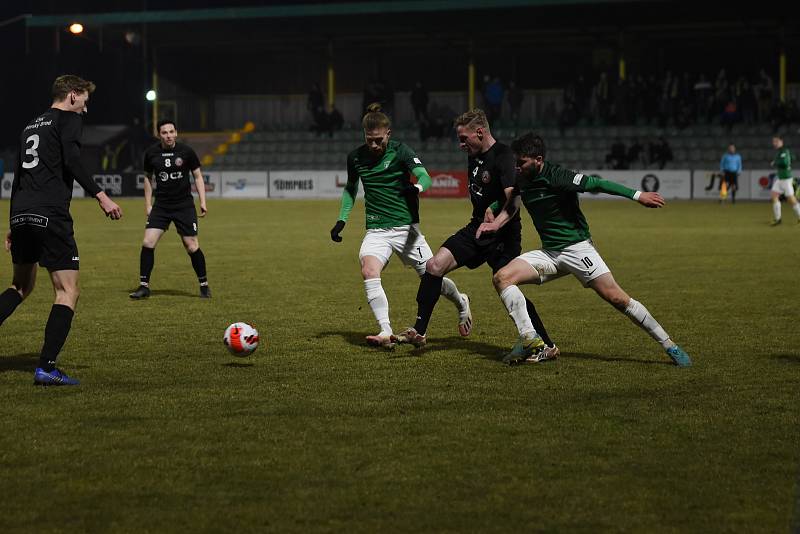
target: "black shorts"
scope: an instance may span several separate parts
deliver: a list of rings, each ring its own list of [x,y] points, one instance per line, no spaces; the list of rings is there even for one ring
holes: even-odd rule
[[[733,172],[729,172],[725,171],[723,175],[729,189],[731,186],[736,187],[738,186],[738,173]]]
[[[73,221],[67,208],[45,207],[29,209],[10,217],[11,243],[12,260],[14,264],[30,264],[37,263],[50,271],[71,270],[79,270],[79,255],[73,232]]]
[[[500,233],[486,238],[476,239],[475,235],[479,225],[471,223],[459,230],[445,241],[442,246],[450,250],[459,266],[465,266],[473,270],[486,262],[495,273],[521,254],[521,223],[519,220],[509,222]]]
[[[157,204],[153,206],[146,223],[146,229],[160,229],[166,231],[169,227],[170,223],[174,222],[178,235],[190,237],[198,234],[197,214],[194,205],[180,208],[164,208]]]

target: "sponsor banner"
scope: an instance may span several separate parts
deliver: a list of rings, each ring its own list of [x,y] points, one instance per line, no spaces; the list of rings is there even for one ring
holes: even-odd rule
[[[639,171],[607,170],[590,170],[582,171],[581,174],[599,175],[605,179],[622,184],[632,189],[647,192],[658,192],[666,199],[690,199],[692,194],[691,181],[691,170],[649,170]],[[621,198],[616,196],[604,194],[583,193],[581,198],[602,198],[606,199]]]
[[[754,200],[769,200],[771,197],[771,188],[775,179],[777,179],[777,175],[774,170],[749,170],[750,194],[750,198]]]
[[[209,198],[220,197],[221,193],[222,177],[220,172],[215,172],[203,172],[203,180],[204,178],[206,197]],[[191,180],[191,192],[196,199],[198,196],[196,184],[192,175]]]
[[[267,198],[268,174],[266,171],[223,171],[221,174],[221,196],[224,198],[259,198],[263,199]]]
[[[693,199],[720,200],[720,189],[723,178],[723,173],[717,170],[695,170],[693,173]],[[744,171],[739,174],[738,181],[738,189],[736,195],[737,199],[745,200],[751,198],[750,174],[749,171]]]
[[[11,198],[11,191],[13,183],[13,173],[4,173],[0,179],[0,198]]]
[[[468,189],[467,170],[454,170],[446,171],[434,170],[429,172],[432,180],[432,186],[423,195],[424,197],[435,198],[455,198],[466,197]]]
[[[296,171],[274,171],[269,173],[269,198],[340,198],[347,181],[347,174],[346,170],[336,171],[302,170]]]
[[[115,173],[95,174],[91,176],[95,182],[108,196],[139,197],[144,197],[144,182],[147,176],[142,172],[124,172],[122,173]],[[75,183],[73,187],[73,193],[76,185]]]

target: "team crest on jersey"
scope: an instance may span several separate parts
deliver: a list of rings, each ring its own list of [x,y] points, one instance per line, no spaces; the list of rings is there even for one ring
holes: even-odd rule
[[[179,157],[176,157],[174,161],[176,166],[182,166],[183,162],[183,159]]]
[[[391,162],[387,161],[385,162],[384,163],[384,169],[388,168],[388,167],[390,163]]]
[[[488,184],[491,180],[491,176],[489,172],[490,171],[484,170],[481,176],[481,181],[486,184]]]

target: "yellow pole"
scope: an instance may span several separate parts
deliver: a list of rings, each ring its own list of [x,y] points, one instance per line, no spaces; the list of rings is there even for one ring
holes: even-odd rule
[[[626,76],[626,66],[624,58],[620,57],[619,62],[619,79],[621,80],[625,80]]]
[[[329,108],[332,108],[335,102],[335,72],[332,61],[328,66],[327,78],[328,84],[327,93],[328,91],[328,104]]]
[[[473,109],[476,107],[475,100],[475,66],[473,60],[470,58],[468,66],[468,109]]]
[[[158,119],[158,105],[159,97],[157,85],[158,85],[158,78],[156,70],[154,66],[152,77],[152,89],[155,93],[155,98],[152,105],[152,127],[154,136],[157,137],[158,135],[157,127]]]
[[[783,49],[780,54],[779,63],[779,82],[780,100],[782,103],[785,102],[786,92],[786,54]]]

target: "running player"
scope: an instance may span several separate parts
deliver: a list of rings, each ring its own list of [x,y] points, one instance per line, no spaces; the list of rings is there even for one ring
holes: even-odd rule
[[[795,195],[791,165],[792,163],[792,156],[788,148],[784,146],[784,142],[781,135],[775,134],[772,139],[772,145],[778,151],[770,165],[776,169],[777,177],[773,183],[771,191],[771,196],[774,218],[771,224],[774,226],[781,224],[781,211],[782,211],[780,199],[781,193],[785,196],[798,218],[798,223],[800,223],[800,205]]]
[[[69,212],[74,178],[89,195],[97,199],[102,211],[113,220],[122,218],[122,210],[94,182],[80,162],[81,114],[87,112],[87,100],[96,87],[93,83],[70,74],[56,78],[52,88],[53,102],[51,108],[33,119],[22,131],[17,170],[13,181],[10,212],[10,229],[5,240],[6,249],[11,251],[13,266],[13,280],[10,288],[0,295],[0,325],[33,290],[38,264],[48,269],[56,296],[45,329],[44,342],[34,374],[34,385],[79,385],[78,381],[56,368],[56,360],[69,334],[79,294],[79,255],[73,232],[73,221]]]
[[[579,207],[578,192],[601,192],[633,199],[646,207],[657,208],[664,206],[664,200],[659,193],[635,191],[624,186],[595,176],[585,175],[568,170],[545,160],[545,144],[541,137],[528,133],[514,141],[511,145],[519,171],[517,184],[519,197],[531,216],[542,243],[542,249],[523,254],[498,271],[493,278],[495,287],[519,331],[519,338],[503,361],[510,364],[520,363],[542,348],[543,344],[527,315],[521,311],[525,297],[517,285],[532,283],[541,284],[571,273],[586,287],[591,287],[601,297],[627,316],[661,345],[676,365],[684,367],[692,365],[690,358],[669,336],[643,305],[626,294],[614,279],[609,269],[593,245],[587,222]],[[478,229],[477,237],[498,231],[504,221],[499,217],[493,222],[485,223]],[[518,206],[509,206],[514,213]]]
[[[371,104],[362,120],[365,142],[349,154],[347,159],[348,181],[343,192],[339,218],[330,233],[333,241],[342,242],[341,234],[354,203],[360,179],[364,186],[367,232],[362,242],[359,255],[367,299],[380,328],[379,333],[365,338],[370,345],[392,349],[395,345],[390,321],[388,300],[382,287],[380,275],[394,252],[404,264],[413,268],[421,277],[425,271],[425,264],[433,254],[419,228],[419,194],[431,187],[432,181],[421,161],[411,148],[400,142],[391,139],[391,123],[378,104]],[[459,314],[459,334],[467,337],[473,328],[468,296],[458,290],[454,282],[445,278],[440,288],[441,293],[456,306]],[[410,175],[417,177],[417,183],[410,182]]]
[[[509,211],[504,208],[511,202],[515,181],[515,168],[513,154],[507,145],[497,142],[492,135],[485,113],[478,108],[463,114],[454,121],[461,149],[468,153],[468,173],[470,198],[473,208],[470,222],[446,240],[433,258],[427,262],[426,272],[422,277],[417,295],[418,313],[415,326],[407,329],[396,337],[396,341],[420,347],[426,345],[426,333],[429,321],[437,301],[444,274],[463,266],[474,269],[486,263],[496,272],[521,253],[521,224],[519,214],[515,213],[509,217]],[[525,311],[546,343],[546,348],[529,356],[531,362],[557,358],[559,350],[549,337],[532,303],[525,300]],[[502,229],[493,234],[477,238],[476,233],[482,222],[495,220],[495,212]]]
[[[207,211],[204,180],[197,155],[189,146],[177,142],[177,132],[175,122],[166,119],[157,124],[160,142],[146,150],[144,156],[144,170],[156,184],[154,206],[152,202],[153,189],[149,179],[144,182],[145,203],[147,219],[142,248],[140,254],[140,287],[130,294],[131,299],[142,299],[150,296],[150,277],[154,264],[154,250],[162,236],[173,221],[199,281],[201,298],[211,298],[211,293],[207,279],[205,258],[198,241],[198,223],[189,177],[193,177],[200,203],[200,217],[205,217]]]

